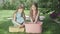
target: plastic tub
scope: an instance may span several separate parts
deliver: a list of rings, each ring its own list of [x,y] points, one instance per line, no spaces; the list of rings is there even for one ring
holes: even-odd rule
[[[26,33],[41,33],[42,31],[42,22],[41,22],[34,24],[35,23],[31,23],[25,24]]]

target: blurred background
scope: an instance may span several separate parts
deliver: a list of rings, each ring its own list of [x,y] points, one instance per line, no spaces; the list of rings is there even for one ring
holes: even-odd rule
[[[25,14],[28,15],[29,15],[30,6],[32,2],[34,2],[38,3],[38,8],[40,12],[40,16],[44,16],[46,18],[41,21],[43,21],[43,25],[42,30],[43,28],[42,34],[60,34],[60,0],[0,0],[0,34],[25,34],[25,32],[12,33],[8,32],[10,31],[8,30],[9,26],[13,25],[11,19],[7,19],[10,18],[11,18],[13,14],[16,10],[16,9],[22,2],[25,6]],[[53,16],[52,17],[52,15],[53,15]]]

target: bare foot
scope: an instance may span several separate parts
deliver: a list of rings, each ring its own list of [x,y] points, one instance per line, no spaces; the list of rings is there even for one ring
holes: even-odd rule
[[[26,26],[22,25],[21,24],[20,28],[24,28]]]

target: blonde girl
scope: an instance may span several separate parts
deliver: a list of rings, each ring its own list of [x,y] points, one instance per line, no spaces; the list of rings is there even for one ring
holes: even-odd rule
[[[19,27],[17,26],[22,27],[23,27],[25,22],[25,17],[24,8],[25,8],[23,4],[22,4],[17,8],[16,12],[14,12],[13,16],[13,20],[12,21],[15,27]]]

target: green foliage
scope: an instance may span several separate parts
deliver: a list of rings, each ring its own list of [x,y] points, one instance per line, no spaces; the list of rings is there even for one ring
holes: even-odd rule
[[[51,10],[54,10],[55,9],[55,7],[57,5],[58,2],[58,0],[4,0],[4,1],[2,0],[3,2],[2,5],[0,5],[0,9],[16,9],[18,5],[19,6],[22,2],[28,10],[29,9],[31,4],[32,4],[32,2],[35,2],[38,3],[39,8],[51,8]],[[3,6],[2,5],[3,5]],[[2,6],[2,7],[1,7]]]

